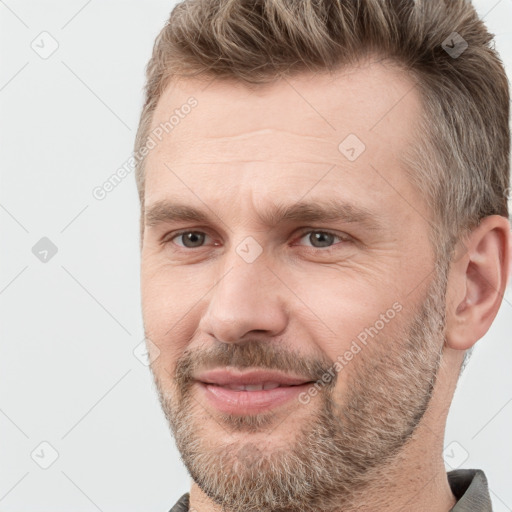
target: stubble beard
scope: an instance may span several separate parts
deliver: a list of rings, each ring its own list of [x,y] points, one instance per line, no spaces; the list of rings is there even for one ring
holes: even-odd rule
[[[219,415],[213,418],[192,395],[190,375],[199,355],[190,354],[179,359],[171,386],[154,374],[159,398],[184,464],[198,487],[226,512],[336,512],[346,509],[354,509],[368,490],[374,488],[386,466],[393,461],[413,434],[428,407],[442,357],[442,347],[444,338],[446,273],[439,272],[412,322],[391,339],[382,332],[363,348],[343,371],[348,370],[346,384],[340,392],[335,389],[336,378],[330,386],[326,386],[310,404],[297,406],[312,408],[306,420],[294,428],[293,412],[287,416],[261,415],[247,416]],[[307,369],[318,376],[330,366],[324,361],[304,361],[295,354],[274,354],[275,346],[256,341],[245,345],[224,344],[221,351],[211,352],[217,356],[216,362],[230,362],[238,367],[274,368],[281,363],[281,370]],[[289,444],[272,450],[249,440],[252,432],[271,432],[279,426],[291,433]],[[233,437],[232,442],[217,444],[212,434],[216,430],[227,437]],[[209,360],[208,352],[201,351],[198,359]]]

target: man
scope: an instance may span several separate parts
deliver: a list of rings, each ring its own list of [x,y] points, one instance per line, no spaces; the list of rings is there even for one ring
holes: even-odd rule
[[[510,139],[508,83],[501,61],[492,47],[492,39],[470,3],[463,0],[187,0],[177,5],[157,40],[147,70],[146,98],[136,142],[137,178],[141,202],[142,310],[152,369],[163,408],[193,484],[171,511],[327,511],[491,511],[486,477],[481,469],[446,472],[442,456],[446,417],[465,355],[489,328],[499,308],[508,279],[511,241],[507,202]]]

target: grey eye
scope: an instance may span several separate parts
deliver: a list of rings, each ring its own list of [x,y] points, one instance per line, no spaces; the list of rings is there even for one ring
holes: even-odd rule
[[[193,248],[200,247],[204,242],[205,238],[205,234],[201,232],[193,231],[189,231],[180,234],[176,236],[177,240],[181,239],[184,247],[189,248]]]
[[[319,248],[328,247],[333,244],[335,239],[340,237],[333,234],[327,232],[317,231],[311,231],[310,233],[305,235],[311,243],[313,247]]]

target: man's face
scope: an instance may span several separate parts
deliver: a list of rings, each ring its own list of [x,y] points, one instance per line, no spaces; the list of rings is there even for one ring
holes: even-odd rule
[[[147,157],[145,201],[146,223],[143,239],[141,284],[144,323],[155,378],[162,403],[184,461],[197,484],[210,498],[235,510],[306,510],[314,504],[318,511],[340,505],[339,493],[363,489],[402,447],[422,417],[429,401],[442,346],[444,288],[435,289],[434,254],[428,236],[432,215],[424,199],[409,182],[398,157],[408,143],[421,106],[412,82],[388,67],[375,63],[339,72],[335,77],[304,75],[251,91],[237,84],[215,80],[205,89],[205,83],[183,81],[169,87],[159,102],[152,124],[155,129],[193,96],[196,102]],[[170,213],[186,213],[182,206],[202,212],[202,218]],[[335,209],[338,215],[328,216],[320,212]]]

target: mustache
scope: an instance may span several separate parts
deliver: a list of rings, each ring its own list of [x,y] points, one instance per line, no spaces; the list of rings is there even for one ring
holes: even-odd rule
[[[253,340],[240,343],[219,343],[207,348],[200,347],[192,349],[186,349],[176,363],[174,378],[179,389],[184,389],[194,380],[193,375],[202,370],[228,366],[239,369],[247,368],[265,370],[278,370],[282,372],[289,373],[303,377],[308,381],[319,381],[332,367],[334,362],[325,356],[304,356],[293,350],[277,344],[272,341]],[[328,385],[334,386],[337,379],[337,374]]]

